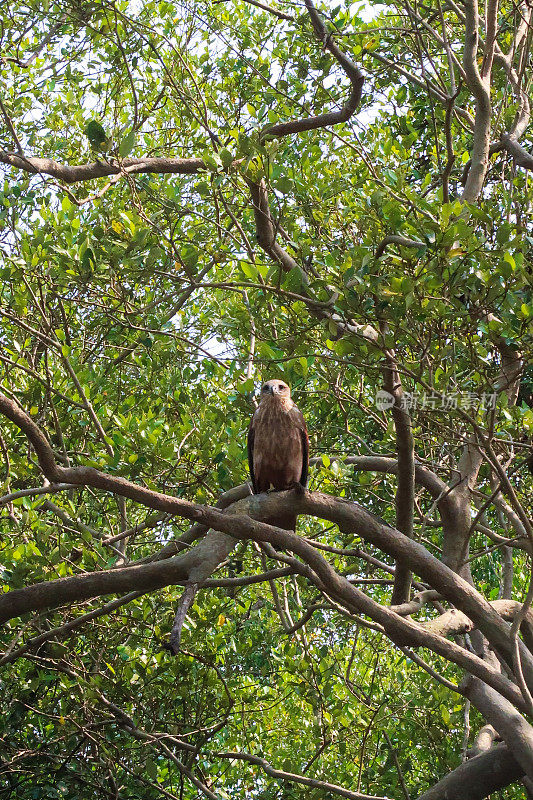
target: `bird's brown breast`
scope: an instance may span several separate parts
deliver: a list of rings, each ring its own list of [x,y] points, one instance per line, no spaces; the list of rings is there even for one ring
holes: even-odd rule
[[[286,489],[301,479],[303,451],[301,437],[301,427],[293,410],[294,404],[289,405],[276,398],[262,402],[255,414],[253,422],[254,432],[253,467],[258,491],[266,491],[271,487],[279,490]]]

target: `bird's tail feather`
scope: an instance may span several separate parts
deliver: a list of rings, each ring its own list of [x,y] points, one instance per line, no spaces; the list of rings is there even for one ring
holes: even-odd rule
[[[297,516],[291,513],[287,513],[270,517],[265,521],[269,524],[286,530],[296,531]]]

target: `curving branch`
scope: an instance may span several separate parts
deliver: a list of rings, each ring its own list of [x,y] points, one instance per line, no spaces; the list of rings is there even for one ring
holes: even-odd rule
[[[528,170],[533,170],[533,155],[528,152],[519,142],[515,134],[504,134],[501,138],[500,143],[501,149],[505,150],[513,159],[517,165]]]
[[[483,800],[499,790],[519,780],[524,774],[524,770],[506,745],[498,745],[487,752],[479,755],[466,761],[421,795],[417,800],[446,800],[464,798],[471,800]]]
[[[306,283],[307,277],[297,262],[277,241],[277,232],[279,228],[274,219],[270,210],[266,183],[262,180],[258,183],[247,181],[250,188],[256,227],[256,236],[259,246],[286,272],[296,268],[302,274],[302,282]],[[332,323],[340,334],[351,334],[362,338],[373,345],[377,345],[379,341],[379,333],[372,325],[356,323],[353,319],[348,322],[342,319],[333,309],[329,309],[327,303],[322,303],[303,296],[299,298],[306,302],[311,313],[320,319],[324,319]],[[301,292],[306,292],[304,287]]]
[[[463,66],[468,86],[475,99],[475,118],[471,159],[471,164],[461,198],[464,202],[474,203],[479,197],[488,168],[491,122],[491,111],[490,88],[491,70],[480,73],[477,60],[479,39],[479,13],[477,0],[467,0],[464,4],[465,16],[465,41],[463,55]],[[494,41],[486,51],[487,61],[492,66],[494,47]]]
[[[179,652],[180,648],[182,628],[189,610],[195,598],[198,591],[198,583],[189,583],[186,587],[179,601],[172,628],[168,645],[169,650],[176,656]]]
[[[325,49],[329,51],[340,65],[350,80],[351,86],[349,97],[341,109],[308,118],[290,121],[269,126],[261,132],[262,139],[267,136],[278,137],[326,127],[348,121],[356,110],[361,100],[364,77],[358,66],[337,46],[322,20],[311,0],[304,0],[317,38],[323,43]]]
[[[533,780],[533,729],[520,713],[508,703],[506,699],[500,696],[490,687],[485,685],[476,678],[471,678],[466,681],[465,694],[495,729],[508,746],[527,777]]]
[[[156,174],[194,174],[207,168],[203,158],[169,158],[165,157],[125,158],[119,162],[113,159],[74,166],[63,164],[52,159],[37,157],[27,157],[21,152],[0,151],[0,162],[32,174],[42,174],[49,175],[67,184],[72,184],[98,178],[131,174],[151,173]],[[364,78],[360,70],[333,40],[311,0],[304,0],[316,35],[340,65],[351,82],[351,91],[348,99],[341,109],[309,118],[290,121],[267,127],[260,135],[277,137],[330,126],[347,121],[354,113],[361,100]],[[263,8],[279,15],[286,19],[293,18],[259,4]]]
[[[528,90],[523,88],[522,83],[511,63],[511,53],[507,55],[503,54],[496,44],[496,50],[493,61],[504,70],[512,87],[517,106],[515,118],[509,132],[500,134],[500,139],[491,143],[488,150],[488,156],[504,151],[513,159],[516,165],[527,170],[533,169],[533,157],[519,142],[520,137],[524,134],[529,123],[531,111]],[[465,184],[473,161],[469,160],[465,165],[462,178],[463,185]],[[523,20],[527,30],[533,9],[526,7]]]
[[[343,797],[349,800],[389,800],[389,798],[382,796],[369,795],[346,789],[336,784],[333,784],[303,775],[288,772],[274,768],[265,759],[258,756],[240,751],[236,752],[218,752],[214,754],[215,758],[237,760],[242,760],[259,767],[269,776],[286,782],[299,784],[320,790],[328,795],[335,795]]]
[[[492,607],[470,584],[433,556],[419,543],[407,537],[355,503],[318,493],[281,492],[276,494],[253,495],[235,504],[229,513],[157,492],[92,468],[58,466],[46,437],[30,417],[12,400],[0,394],[0,412],[20,428],[34,447],[42,470],[48,479],[89,486],[123,496],[156,510],[178,515],[205,524],[215,531],[186,553],[158,562],[68,577],[12,591],[0,597],[0,622],[28,612],[111,593],[146,591],[183,581],[200,582],[223,561],[238,539],[269,543],[277,549],[291,552],[302,560],[302,573],[322,591],[348,609],[367,616],[382,626],[387,636],[397,644],[429,648],[483,680],[520,709],[524,709],[523,699],[516,686],[480,658],[441,636],[375,602],[337,573],[314,547],[296,534],[269,525],[265,521],[289,508],[297,514],[308,514],[334,522],[344,531],[357,533],[398,560],[407,561],[434,588],[466,614],[507,662],[511,666],[513,653],[508,626]],[[522,664],[527,681],[533,686],[533,669],[531,655],[522,644]]]
[[[394,244],[408,248],[426,248],[427,245],[422,241],[411,239],[402,235],[394,234],[390,234],[386,236],[378,246],[376,250],[375,257],[378,258],[382,256],[389,244]]]
[[[293,269],[302,270],[295,259],[282,247],[276,241],[277,227],[271,214],[268,199],[268,193],[265,181],[261,179],[259,183],[248,180],[251,195],[256,231],[256,239],[262,249],[287,272]]]

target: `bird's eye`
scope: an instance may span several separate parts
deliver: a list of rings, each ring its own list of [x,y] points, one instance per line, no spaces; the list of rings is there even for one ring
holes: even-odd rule
[[[265,384],[262,388],[262,392],[266,392],[268,389],[268,388]]]
[[[281,390],[285,389],[284,388],[284,385],[282,384],[280,384],[278,388]]]

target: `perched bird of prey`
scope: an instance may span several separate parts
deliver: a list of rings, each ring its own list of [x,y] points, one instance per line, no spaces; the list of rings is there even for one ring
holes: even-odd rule
[[[270,489],[283,490],[292,488],[299,484],[306,488],[308,476],[309,442],[305,421],[302,414],[292,400],[289,386],[281,380],[269,380],[262,386],[260,403],[251,420],[248,436],[248,464],[254,494],[265,492]],[[271,524],[290,530],[295,530],[296,516],[291,514],[267,520]]]

